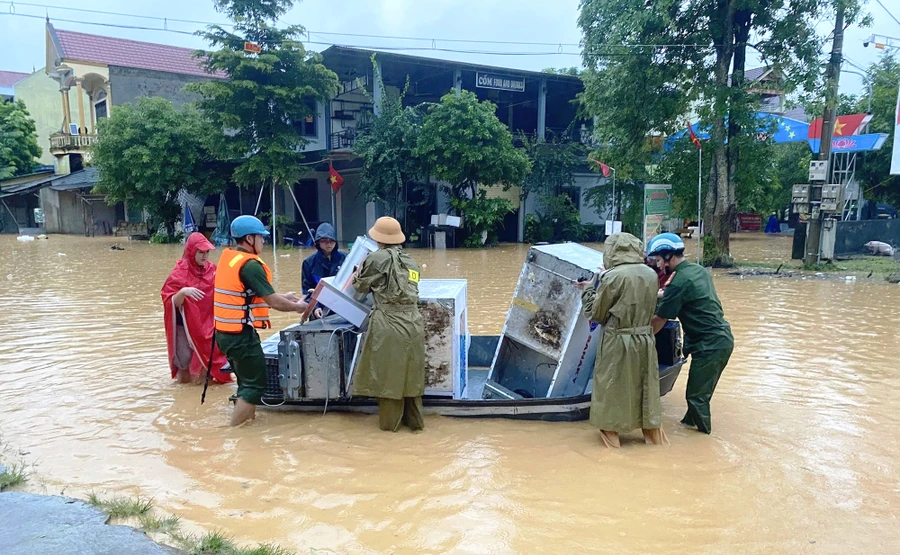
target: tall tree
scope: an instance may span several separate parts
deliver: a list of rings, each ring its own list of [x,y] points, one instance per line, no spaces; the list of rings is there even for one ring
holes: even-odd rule
[[[514,186],[522,182],[529,170],[530,165],[526,154],[513,146],[511,131],[496,117],[496,106],[489,101],[479,102],[475,94],[469,91],[447,93],[438,104],[431,106],[423,122],[421,134],[415,152],[431,168],[434,176],[449,183],[447,189],[453,200],[475,199],[478,185],[493,185]]]
[[[820,42],[814,29],[819,18],[828,16],[832,3],[809,0],[663,0],[649,3],[643,0],[582,0],[579,22],[584,34],[584,63],[588,69],[583,100],[589,112],[599,117],[599,137],[609,137],[608,144],[642,164],[650,160],[645,146],[649,134],[668,134],[684,126],[692,106],[710,130],[711,164],[706,202],[707,232],[715,248],[714,262],[729,264],[729,234],[737,203],[737,190],[744,162],[742,153],[756,137],[756,122],[752,115],[759,97],[750,93],[744,77],[748,48],[754,49],[768,66],[778,68],[790,87],[804,85],[811,90],[819,74]],[[860,12],[857,0],[833,0],[848,5],[848,22],[859,20]]]
[[[12,103],[0,102],[0,180],[32,172],[42,151],[38,145],[35,125],[28,112],[24,102],[19,101]]]
[[[414,153],[421,127],[420,118],[414,108],[403,106],[403,98],[406,92],[406,88],[398,95],[387,92],[380,77],[376,81],[375,86],[382,89],[382,103],[379,114],[375,116],[372,125],[360,135],[353,145],[354,153],[363,160],[363,167],[360,183],[360,193],[366,201],[380,200],[386,203],[391,216],[399,218],[403,210],[401,199],[404,188],[411,181],[423,173],[422,165]]]
[[[300,39],[305,31],[299,24],[276,28],[277,21],[293,6],[292,0],[214,0],[215,8],[226,15],[233,23],[233,31],[214,24],[203,35],[217,50],[198,52],[204,66],[209,72],[223,78],[188,85],[189,89],[201,94],[198,106],[204,115],[226,133],[220,134],[217,146],[221,157],[238,162],[233,177],[237,184],[247,187],[259,185],[292,185],[302,173],[303,149],[310,141],[304,134],[306,118],[316,118],[315,101],[323,102],[335,94],[338,86],[337,76],[322,64],[318,55],[307,52]],[[244,51],[248,42],[258,48],[258,53]]]
[[[100,181],[96,187],[97,193],[106,194],[110,203],[125,201],[132,207],[145,210],[173,236],[175,222],[181,217],[181,208],[176,199],[181,188],[192,194],[203,195],[224,191],[228,168],[218,161],[208,145],[209,137],[222,132],[205,122],[195,108],[189,105],[177,110],[168,99],[156,98],[140,98],[136,105],[123,105],[112,111],[109,118],[101,118],[99,122],[98,141],[92,148],[92,164],[99,169]]]
[[[865,189],[867,197],[900,206],[900,175],[890,175],[890,165],[893,142],[899,139],[894,135],[895,110],[900,82],[900,60],[888,53],[884,53],[877,63],[870,65],[867,78],[871,81],[873,94],[872,107],[872,118],[869,128],[869,133],[886,133],[891,134],[880,151],[866,153],[859,167],[858,174]],[[867,107],[867,98],[859,98],[856,111],[866,112]]]

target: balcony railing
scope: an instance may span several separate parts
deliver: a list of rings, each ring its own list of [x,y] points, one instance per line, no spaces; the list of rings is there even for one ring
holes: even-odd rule
[[[95,144],[97,140],[97,136],[93,134],[85,135],[72,135],[65,133],[58,133],[50,136],[50,147],[51,151],[69,151],[86,150]]]

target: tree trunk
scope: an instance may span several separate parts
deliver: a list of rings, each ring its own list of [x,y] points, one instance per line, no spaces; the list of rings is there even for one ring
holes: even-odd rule
[[[729,109],[730,92],[729,87],[729,72],[734,52],[733,38],[735,9],[732,0],[724,0],[719,3],[717,11],[717,20],[711,25],[716,43],[715,80],[715,90],[711,136],[712,159],[707,201],[707,213],[711,218],[711,224],[705,232],[712,240],[714,252],[706,253],[705,261],[713,265],[727,265],[731,264],[730,251],[730,234],[731,224],[734,214],[734,187],[729,175],[729,167],[726,120]]]

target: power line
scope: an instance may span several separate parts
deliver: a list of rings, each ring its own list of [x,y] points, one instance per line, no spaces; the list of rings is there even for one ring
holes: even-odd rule
[[[428,50],[469,54],[521,56],[526,55],[546,56],[551,55],[579,55],[581,53],[565,52],[564,47],[580,47],[580,43],[481,40],[477,39],[468,39],[413,37],[397,35],[384,35],[306,30],[307,37],[313,34],[325,36],[430,42],[432,47],[385,47],[357,46],[361,48],[391,50],[424,51]],[[9,14],[34,18],[49,19],[49,10],[54,9],[91,14],[142,19],[162,22],[162,28],[135,25],[106,23],[58,18],[52,19],[61,22],[138,30],[162,31],[194,36],[194,32],[168,28],[169,23],[182,23],[198,25],[214,25],[234,28],[233,24],[145,15],[27,2],[16,2],[9,0]],[[438,42],[457,44],[483,44],[517,46],[545,46],[557,47],[557,52],[516,52],[476,50],[461,50],[437,47]],[[635,49],[686,48],[708,49],[711,45],[689,44],[623,44],[621,45],[609,45],[605,48],[628,48]],[[46,16],[16,13],[16,5],[48,10]],[[332,44],[307,41],[311,44]]]
[[[880,0],[875,0],[893,20],[899,25],[900,25],[900,20],[897,19]]]

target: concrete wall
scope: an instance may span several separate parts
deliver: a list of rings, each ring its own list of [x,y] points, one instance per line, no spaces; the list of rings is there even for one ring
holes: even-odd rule
[[[95,224],[107,223],[110,229],[116,225],[118,220],[116,206],[111,206],[102,201],[94,201],[89,204],[83,204],[76,191],[56,191],[46,187],[41,192],[41,203],[45,217],[45,229],[47,233],[70,234],[78,234],[82,235],[86,233],[85,219],[89,226],[92,218]],[[87,213],[87,218],[85,218],[85,209]]]
[[[16,98],[24,102],[36,126],[38,144],[41,150],[40,164],[53,165],[55,159],[50,153],[49,149],[50,145],[49,138],[51,134],[59,132],[62,128],[63,118],[62,102],[58,84],[53,80],[42,69],[37,71],[15,85]],[[70,95],[70,100],[74,100],[74,95]]]
[[[81,202],[72,191],[59,192],[45,187],[41,192],[41,203],[45,217],[45,228],[47,233],[76,234],[84,234],[85,229]]]
[[[341,171],[344,182],[338,194],[340,210],[340,225],[337,229],[340,242],[352,242],[359,236],[363,236],[367,233],[366,220],[366,203],[359,193],[360,174],[355,170]]]
[[[189,83],[210,80],[202,77],[183,75],[149,70],[111,66],[109,70],[110,87],[112,94],[114,106],[135,103],[138,98],[145,97],[161,97],[171,101],[174,105],[178,106],[198,100],[198,96],[183,89]]]
[[[870,241],[881,241],[895,246],[900,246],[900,218],[890,220],[870,220],[837,222],[835,245],[835,255],[838,256],[864,253],[863,245]]]
[[[40,164],[54,165],[55,158],[50,154],[49,135],[62,131],[64,116],[62,105],[62,96],[59,89],[59,83],[53,80],[44,69],[40,69],[15,85],[16,98],[24,102],[32,118],[35,122],[39,145],[42,150]],[[109,75],[105,67],[97,67],[73,63],[69,63],[78,76],[93,74],[105,80]],[[70,111],[70,122],[79,123],[78,99],[77,90],[74,86],[68,92]],[[83,91],[81,100],[84,112],[85,126],[90,128],[90,112],[93,108],[90,104],[87,91]]]

